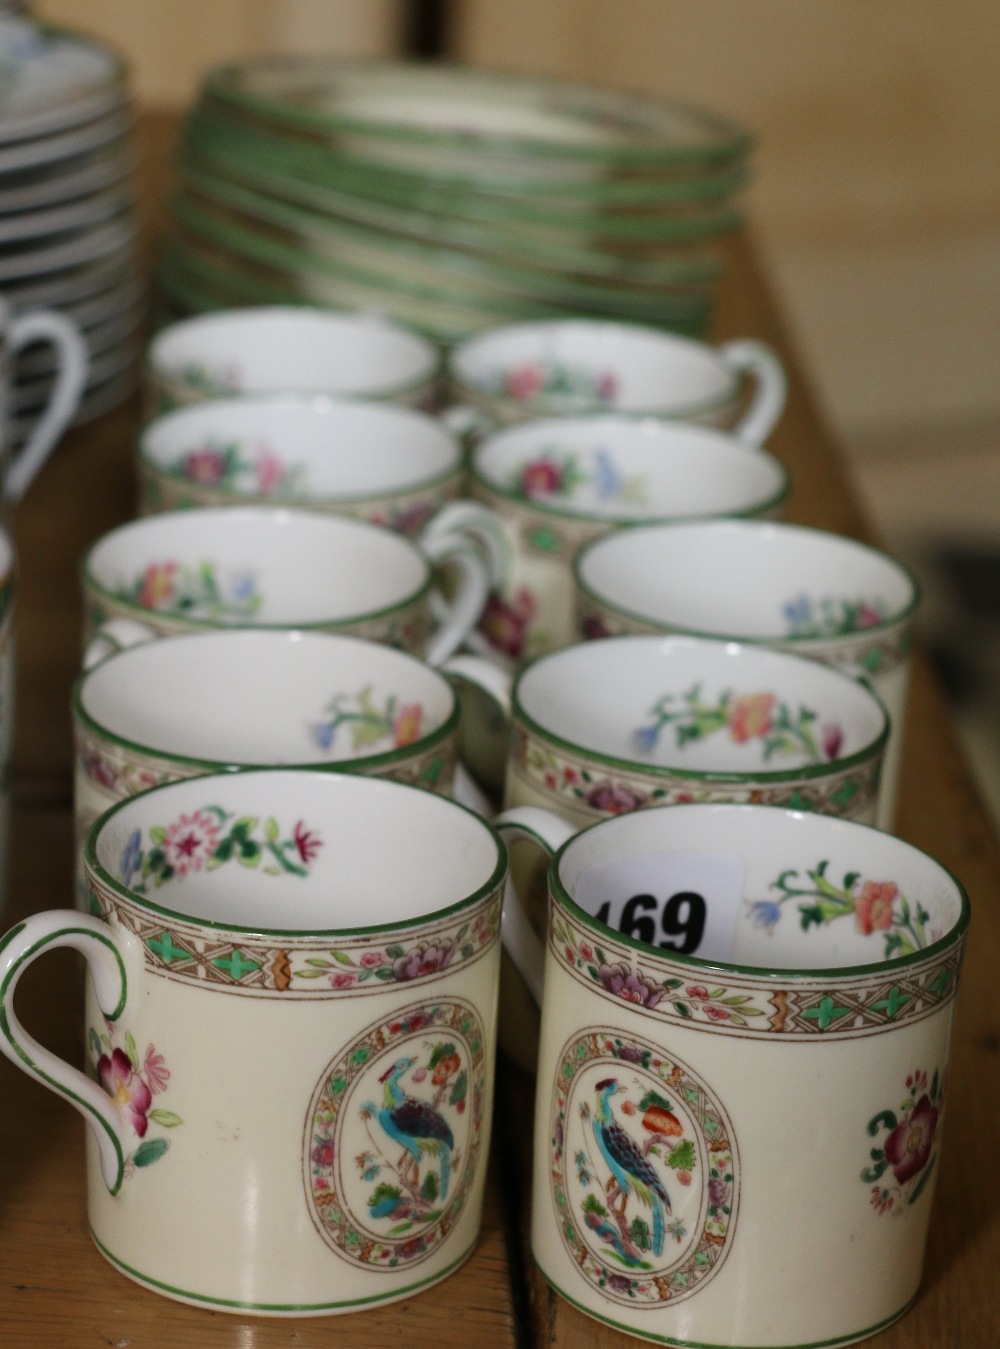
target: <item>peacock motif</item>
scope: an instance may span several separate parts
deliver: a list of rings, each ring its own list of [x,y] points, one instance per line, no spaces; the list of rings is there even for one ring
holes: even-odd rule
[[[596,1083],[598,1102],[593,1123],[593,1130],[597,1145],[612,1175],[605,1186],[610,1213],[618,1224],[621,1240],[619,1248],[622,1257],[627,1261],[639,1255],[625,1214],[630,1193],[634,1194],[641,1204],[650,1209],[653,1223],[651,1243],[653,1256],[662,1256],[665,1231],[665,1215],[671,1212],[671,1202],[667,1191],[648,1157],[613,1116],[610,1100],[621,1089],[617,1078],[608,1078]],[[620,1201],[616,1210],[615,1199]]]

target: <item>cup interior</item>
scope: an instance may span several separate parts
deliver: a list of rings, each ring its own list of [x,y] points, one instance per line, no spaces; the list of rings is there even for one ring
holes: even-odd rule
[[[750,450],[731,435],[705,428],[612,416],[544,418],[512,426],[485,439],[475,448],[472,461],[473,474],[491,490],[563,515],[630,521],[758,513],[778,506],[787,492],[788,476],[780,462],[765,451]]]
[[[86,848],[87,867],[136,899],[195,921],[253,932],[341,932],[419,922],[500,883],[507,863],[502,843],[482,818],[432,793],[381,779],[293,770],[264,770],[189,779],[160,787],[116,805],[93,825]]]
[[[387,754],[410,745],[416,749],[455,716],[456,700],[450,684],[437,672],[404,652],[355,638],[312,633],[230,631],[176,636],[121,651],[81,677],[74,700],[83,724],[151,753],[216,765],[264,765],[341,763]]]
[[[736,397],[737,380],[712,348],[700,342],[636,325],[573,320],[519,324],[491,330],[462,343],[453,353],[449,367],[453,380],[471,390],[511,402],[566,409],[589,407],[630,413],[647,412],[679,417]]]
[[[320,393],[380,397],[431,378],[439,362],[433,345],[418,335],[375,316],[323,313],[304,308],[263,307],[219,312],[184,320],[168,326],[150,343],[149,360],[153,369],[169,378],[215,393],[254,392],[260,393],[289,392]]]
[[[624,815],[601,822],[573,837],[556,858],[557,888],[575,902],[577,891],[594,888],[583,879],[599,867],[606,877],[616,868],[635,867],[637,858],[656,869],[664,860],[686,857],[692,865],[722,859],[735,870],[737,904],[726,912],[713,948],[703,947],[691,959],[694,966],[706,961],[706,978],[728,965],[769,972],[843,969],[924,955],[930,947],[956,939],[968,924],[968,901],[961,886],[944,867],[909,844],[873,828],[831,818],[759,806],[725,805],[677,805]],[[658,955],[676,956],[684,935],[656,931],[652,943],[630,942]],[[716,896],[707,884],[703,897],[710,919]],[[591,918],[598,906],[590,900]]]
[[[430,582],[430,566],[415,545],[393,533],[362,522],[301,511],[231,508],[171,512],[134,521],[105,535],[91,550],[83,564],[86,581],[121,604],[175,616],[194,626],[278,626],[341,621],[381,611],[414,599]]]
[[[313,399],[243,397],[199,403],[169,413],[149,424],[140,441],[140,457],[151,465],[205,487],[252,495],[291,495],[313,498],[367,498],[408,490],[459,470],[462,449],[441,423],[426,414],[385,404]]]
[[[586,547],[577,558],[576,571],[580,586],[603,603],[651,622],[692,632],[770,640],[834,638],[897,621],[909,613],[916,602],[916,584],[900,563],[872,548],[841,536],[785,524],[730,520],[645,526],[609,535]]]
[[[785,773],[823,773],[857,755],[873,754],[886,737],[889,718],[872,691],[843,673],[813,661],[764,648],[706,639],[634,636],[583,643],[541,658],[520,674],[514,690],[516,716],[552,739],[634,768],[674,772],[694,778],[712,773],[761,781]]]

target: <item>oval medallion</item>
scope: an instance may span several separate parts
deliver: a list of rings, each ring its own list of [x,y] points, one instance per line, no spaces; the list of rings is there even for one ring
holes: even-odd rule
[[[415,1004],[370,1027],[329,1065],[313,1097],[307,1117],[304,1164],[306,1190],[311,1213],[321,1235],[339,1255],[376,1271],[418,1264],[441,1246],[462,1215],[475,1174],[480,1145],[486,1070],[484,1030],[475,1009],[458,1000]]]
[[[573,1038],[564,1049],[557,1072],[551,1113],[552,1191],[562,1237],[580,1274],[610,1298],[631,1306],[657,1306],[687,1298],[704,1286],[726,1258],[735,1229],[739,1187],[735,1141],[729,1119],[714,1094],[686,1065],[662,1052],[655,1044],[594,1027]]]

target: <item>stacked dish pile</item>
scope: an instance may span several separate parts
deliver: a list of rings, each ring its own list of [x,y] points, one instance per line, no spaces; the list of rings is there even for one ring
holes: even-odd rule
[[[133,389],[140,346],[143,295],[137,256],[134,211],[136,163],[126,73],[119,58],[99,42],[79,34],[48,28],[25,16],[0,12],[0,293],[17,312],[37,307],[58,309],[81,327],[90,360],[87,386],[76,420],[85,421],[117,405]],[[12,398],[10,433],[13,445],[20,445],[49,395],[55,370],[51,348],[26,349],[19,360]]]
[[[742,222],[736,201],[747,180],[748,136],[715,116],[646,97],[512,75],[438,66],[354,62],[327,58],[265,59],[220,69],[209,77],[187,125],[161,280],[174,316],[248,303],[303,303],[378,311],[447,344],[499,323],[540,318],[594,316],[648,324],[692,335],[704,333],[727,255],[727,240]]]

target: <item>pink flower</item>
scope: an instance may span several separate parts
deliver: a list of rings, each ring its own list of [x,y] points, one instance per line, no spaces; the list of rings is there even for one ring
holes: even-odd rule
[[[563,469],[556,461],[548,458],[541,458],[528,463],[522,471],[519,484],[522,495],[529,498],[557,493],[562,489]]]
[[[304,865],[308,865],[314,859],[322,845],[322,841],[316,832],[306,830],[304,822],[300,820],[293,829],[293,839],[300,858]]]
[[[616,397],[618,389],[618,379],[613,371],[608,370],[602,372],[596,377],[595,386],[597,397],[603,402],[610,402]]]
[[[151,1043],[147,1049],[144,1062],[145,1078],[153,1094],[164,1090],[171,1074],[166,1067],[163,1057],[156,1052],[154,1047]]]
[[[822,748],[827,757],[831,760],[836,759],[840,752],[843,741],[843,732],[839,725],[832,724],[822,728]]]
[[[688,986],[686,991],[689,998],[695,1001],[707,1001],[709,998],[708,990],[702,986]]]
[[[357,981],[357,974],[352,972],[342,971],[334,974],[330,976],[330,982],[332,987],[336,989],[341,989],[353,986]]]
[[[420,735],[423,711],[421,704],[413,704],[400,708],[393,721],[393,740],[395,748],[408,745],[416,741]]]
[[[729,729],[732,740],[737,743],[744,743],[753,738],[765,736],[771,728],[771,716],[776,696],[768,693],[756,693],[734,699],[729,716]]]
[[[542,391],[545,383],[545,371],[539,364],[527,364],[512,367],[505,373],[504,390],[509,397],[524,401],[532,399]]]
[[[861,628],[866,628],[879,625],[883,620],[883,616],[879,609],[869,603],[862,603],[855,616],[856,627]]]
[[[382,952],[373,952],[369,951],[362,954],[360,960],[360,964],[365,968],[375,968],[380,966],[385,962],[385,958]]]
[[[311,1160],[315,1165],[328,1168],[332,1166],[335,1158],[335,1149],[332,1140],[326,1140],[313,1147],[310,1156]]]
[[[936,1130],[939,1112],[926,1095],[920,1098],[910,1115],[904,1117],[886,1140],[884,1152],[898,1183],[903,1184],[921,1171],[927,1164]]]
[[[893,920],[893,904],[899,892],[895,883],[870,881],[865,883],[856,904],[856,926],[861,933],[867,936],[878,930],[886,930],[891,927]]]
[[[600,979],[605,988],[614,995],[640,1006],[655,1007],[664,996],[665,990],[650,977],[639,972],[632,971],[625,962],[618,962],[612,965],[601,964],[599,971]]]
[[[97,1065],[98,1080],[103,1089],[127,1116],[132,1127],[138,1136],[144,1136],[148,1126],[147,1113],[152,1101],[152,1094],[146,1084],[138,1074],[134,1073],[128,1057],[122,1050],[115,1048],[110,1057],[102,1054]]]
[[[594,956],[594,953],[591,947],[586,943],[581,943],[579,948],[581,957],[586,960],[592,960]]]
[[[217,485],[225,475],[225,457],[220,451],[209,446],[189,452],[182,461],[182,474],[192,482],[208,486]]]
[[[219,841],[219,821],[214,815],[196,810],[191,816],[182,815],[179,820],[170,826],[162,845],[165,859],[181,878],[191,871],[198,871],[212,855]]]
[[[419,1067],[412,1073],[412,1080],[419,1083],[426,1079],[427,1075],[427,1069],[424,1067]]]
[[[705,1010],[709,1018],[718,1021],[728,1021],[729,1017],[729,1012],[727,1008],[717,1006],[710,1004],[706,1004]]]
[[[456,949],[454,944],[440,946],[431,943],[414,947],[411,951],[395,960],[392,967],[395,978],[400,981],[406,981],[442,970],[450,964]]]
[[[167,562],[162,564],[150,563],[144,571],[138,597],[138,603],[143,607],[149,609],[167,608],[173,602],[175,591],[175,584],[178,567],[176,562]]]
[[[597,809],[611,815],[629,812],[643,806],[649,798],[645,794],[624,785],[605,782],[596,784],[589,789],[585,798],[588,804]]]
[[[257,490],[260,494],[267,495],[277,490],[280,486],[286,469],[279,457],[265,444],[259,447],[256,463]]]

